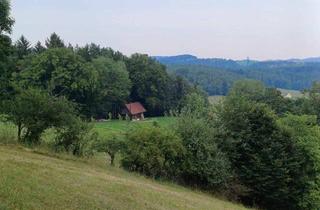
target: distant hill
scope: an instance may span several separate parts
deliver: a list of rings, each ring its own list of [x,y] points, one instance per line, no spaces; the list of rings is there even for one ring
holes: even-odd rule
[[[178,55],[176,56],[154,56],[155,59],[168,67],[169,71],[185,78],[194,84],[200,86],[211,95],[225,95],[234,81],[241,79],[252,79],[259,80],[265,83],[267,86],[279,88],[297,90],[303,90],[309,88],[314,81],[320,81],[320,57],[301,59],[277,60],[258,61],[256,60],[236,60],[216,58],[198,58],[192,55]]]

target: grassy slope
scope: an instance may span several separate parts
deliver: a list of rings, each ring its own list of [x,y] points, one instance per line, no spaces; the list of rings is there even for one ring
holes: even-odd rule
[[[206,194],[192,191],[182,187],[171,184],[165,184],[150,180],[135,174],[131,174],[120,169],[100,165],[90,160],[82,160],[69,157],[56,157],[39,153],[17,146],[6,146],[0,145],[0,209],[108,209],[119,209],[123,210],[146,209],[181,209],[185,210],[189,209],[202,210],[209,209],[211,210],[242,209],[246,208],[227,202],[223,201]]]

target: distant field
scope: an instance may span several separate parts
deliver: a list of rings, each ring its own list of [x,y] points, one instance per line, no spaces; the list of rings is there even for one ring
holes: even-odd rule
[[[214,96],[209,96],[208,98],[210,103],[212,104],[216,104],[220,102],[225,96],[220,95],[216,95]]]
[[[295,90],[291,90],[285,89],[277,88],[280,92],[281,90],[281,92],[284,97],[288,95],[288,94],[292,96],[293,99],[298,98],[300,98],[304,96],[302,92],[300,91]]]
[[[304,95],[301,91],[285,89],[277,88],[280,92],[281,91],[282,96],[288,96],[288,94],[291,95],[292,99],[294,99],[304,97]],[[215,95],[213,96],[209,96],[208,98],[210,103],[212,104],[216,104],[222,100],[225,96],[221,95]]]
[[[105,162],[98,163],[91,159],[78,159],[74,157],[68,157],[60,156],[56,154],[52,155],[35,151],[18,146],[5,146],[0,144],[0,210],[7,210],[15,209],[26,210],[40,210],[44,209],[49,210],[63,209],[74,210],[100,209],[113,210],[143,210],[147,209],[158,210],[169,210],[173,209],[184,210],[238,210],[247,209],[242,206],[219,199],[207,194],[195,191],[173,184],[157,182],[132,173],[130,173],[118,168],[105,165]]]

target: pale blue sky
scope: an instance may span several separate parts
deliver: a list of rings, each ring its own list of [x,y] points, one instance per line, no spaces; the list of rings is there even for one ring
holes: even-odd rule
[[[16,39],[23,33],[31,42],[42,41],[52,32],[56,32],[67,42],[82,45],[86,43],[94,42],[104,46],[109,46],[128,55],[137,52],[155,55],[193,54],[202,57],[219,57],[237,59],[242,59],[248,56],[253,59],[273,59],[298,58],[314,56],[320,56],[320,0],[112,0],[12,0],[12,13],[16,21],[12,37]]]

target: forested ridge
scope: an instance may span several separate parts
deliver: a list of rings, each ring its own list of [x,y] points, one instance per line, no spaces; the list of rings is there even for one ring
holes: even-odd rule
[[[173,56],[155,57],[159,62],[167,66],[170,71],[180,76],[201,87],[210,95],[226,95],[233,82],[240,79],[253,79],[258,80],[271,87],[282,88],[287,89],[302,90],[310,88],[313,82],[320,80],[320,59],[318,58],[297,59],[268,61],[242,60],[232,60],[212,58],[213,59],[201,59],[191,55],[182,55],[180,56]]]

